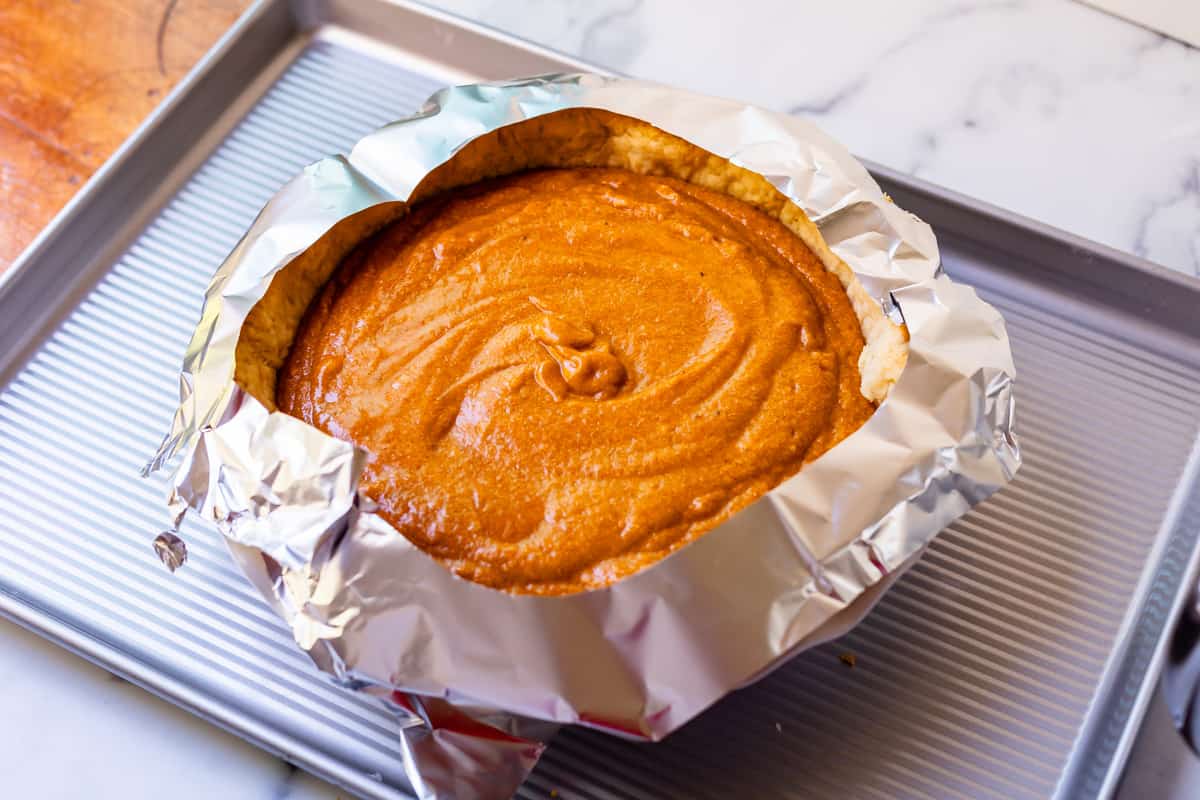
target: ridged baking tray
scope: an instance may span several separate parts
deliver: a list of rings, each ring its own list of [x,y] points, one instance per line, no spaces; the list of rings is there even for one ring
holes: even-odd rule
[[[1019,371],[1019,424],[1026,461],[1015,483],[946,531],[862,625],[838,642],[811,651],[749,689],[734,694],[661,745],[639,745],[580,730],[563,731],[519,794],[525,798],[741,797],[1088,798],[1110,795],[1159,670],[1171,621],[1195,575],[1200,519],[1200,283],[880,168],[875,174],[897,201],[934,225],[949,273],[973,284],[1006,315]],[[257,3],[34,244],[0,283],[0,613],[365,798],[408,797],[390,717],[373,702],[335,688],[314,670],[230,561],[214,531],[189,522],[190,563],[173,577],[154,559],[149,542],[163,526],[162,483],[136,477],[176,405],[176,372],[210,275],[265,201],[305,163],[348,148],[363,133],[414,110],[434,89],[451,82],[585,68],[570,59],[405,2],[291,3],[282,0]]]

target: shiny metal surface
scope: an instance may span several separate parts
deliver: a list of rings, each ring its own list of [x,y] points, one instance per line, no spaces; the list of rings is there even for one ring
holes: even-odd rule
[[[1176,370],[1099,332],[994,291],[987,296],[1006,315],[1021,378],[1019,389],[1024,466],[1013,484],[944,532],[863,623],[836,642],[804,655],[764,681],[728,698],[658,748],[639,748],[571,730],[559,735],[530,783],[588,797],[730,797],[736,785],[748,797],[924,797],[1021,798],[1098,796],[1128,715],[1128,704],[1145,676],[1145,651],[1130,652],[1129,680],[1103,695],[1097,690],[1151,553],[1160,543],[1159,526],[1196,436],[1198,375]],[[1199,527],[1184,515],[1157,580],[1170,581],[1184,570]],[[1168,604],[1155,597],[1142,622],[1146,632],[1160,622]],[[1098,424],[1114,429],[1102,448],[1089,446]],[[1189,515],[1200,510],[1193,474]],[[854,654],[853,669],[838,657]],[[1108,718],[1097,712],[1111,702]],[[625,765],[620,772],[599,765]]]
[[[1200,290],[1196,283],[1142,268],[1132,260],[910,182],[893,180],[884,187],[935,227],[950,274],[977,284],[1007,317],[1020,377],[1020,424],[1026,463],[1014,484],[946,532],[865,623],[840,642],[810,652],[750,689],[738,692],[660,745],[637,745],[573,729],[556,739],[520,796],[611,797],[1096,797],[1110,790],[1159,662],[1166,630],[1195,562],[1198,503],[1195,446],[1200,415]],[[228,558],[214,533],[188,523],[189,561],[174,577],[161,566],[150,543],[163,526],[161,483],[138,480],[137,469],[175,405],[174,375],[208,277],[268,196],[306,161],[344,148],[370,129],[413,108],[436,86],[467,76],[493,77],[555,68],[552,56],[455,29],[396,4],[263,4],[33,248],[0,290],[0,611],[364,797],[405,797],[390,717],[366,700],[333,689],[309,664]],[[313,39],[297,33],[297,21],[339,20],[362,33],[326,26]],[[87,476],[81,488],[68,490],[67,473]]]
[[[329,157],[307,167],[274,196],[212,279],[199,323],[182,360],[180,408],[149,468],[180,451],[169,508],[217,523],[247,571],[320,668],[359,690],[386,698],[413,693],[453,699],[457,706],[485,706],[521,718],[582,725],[625,736],[660,741],[725,695],[811,647],[843,633],[867,615],[881,590],[913,564],[935,535],[1010,481],[1020,464],[1013,392],[1015,369],[1003,319],[970,288],[943,275],[930,227],[893,204],[846,150],[805,120],[633,79],[578,73],[454,87],[439,91],[416,116],[390,124],[358,141],[347,157]],[[331,268],[341,256],[325,244],[331,237],[350,246],[363,235],[363,216],[394,218],[396,206],[485,130],[517,131],[527,121],[583,107],[629,114],[766,176],[811,217],[881,309],[890,305],[902,312],[908,332],[907,365],[874,415],[829,453],[672,557],[607,587],[568,596],[538,597],[500,593],[458,578],[407,540],[361,496],[358,480],[371,454],[288,415],[269,412],[264,397],[233,377],[247,365],[235,347],[254,330],[251,311],[315,258]],[[409,777],[422,800],[469,797],[508,800],[532,768],[544,747],[458,726],[452,759],[439,749],[405,753]],[[436,742],[453,734],[426,737],[420,715],[403,731]],[[559,152],[549,136],[538,162]],[[632,285],[617,274],[608,285],[617,290]]]

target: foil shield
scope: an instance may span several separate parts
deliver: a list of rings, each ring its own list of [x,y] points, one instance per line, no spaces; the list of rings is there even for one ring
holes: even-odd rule
[[[562,75],[443,89],[417,114],[361,139],[348,157],[331,157],[309,166],[273,198],[215,275],[182,368],[180,409],[148,471],[179,455],[168,505],[177,520],[189,509],[215,522],[245,570],[292,628],[296,640],[321,668],[348,686],[378,695],[398,714],[408,775],[420,797],[508,796],[533,766],[555,724],[582,724],[632,738],[659,740],[730,691],[761,676],[793,655],[852,626],[941,529],[1011,480],[1021,461],[1014,429],[1014,365],[1002,318],[973,291],[941,274],[935,238],[927,225],[893,205],[845,149],[804,120],[643,82],[588,75]],[[242,324],[275,275],[334,226],[375,205],[405,200],[422,179],[474,137],[532,117],[572,107],[592,107],[636,117],[766,177],[815,221],[827,242],[892,316],[901,315],[910,332],[909,362],[885,402],[862,428],[732,519],[657,564],[607,588],[561,597],[510,595],[459,579],[400,535],[357,490],[365,453],[292,417],[269,411],[234,382],[235,347]]]

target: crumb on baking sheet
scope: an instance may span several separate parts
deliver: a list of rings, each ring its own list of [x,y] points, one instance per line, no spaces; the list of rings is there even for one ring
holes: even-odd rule
[[[774,726],[777,732],[780,733],[782,732],[782,728],[781,723],[775,721]]]
[[[856,665],[856,658],[855,654],[848,652],[844,652],[839,655],[839,660],[849,668],[854,668]]]

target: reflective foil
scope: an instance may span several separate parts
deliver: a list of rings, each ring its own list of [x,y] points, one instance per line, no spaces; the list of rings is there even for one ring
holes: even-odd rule
[[[731,101],[703,97],[643,82],[586,75],[564,75],[446,89],[417,114],[365,137],[349,155],[317,161],[277,193],[214,277],[181,373],[181,406],[150,470],[179,453],[169,504],[177,518],[190,509],[217,523],[250,577],[274,604],[316,663],[345,685],[377,694],[395,710],[404,736],[406,767],[421,797],[508,796],[534,764],[553,723],[581,724],[633,738],[661,739],[733,689],[763,675],[787,658],[852,626],[942,528],[1012,479],[1021,459],[1013,428],[1015,372],[1003,320],[971,290],[941,275],[936,243],[929,226],[890,203],[860,163],[810,123]],[[654,566],[604,589],[560,597],[510,595],[457,578],[391,528],[356,489],[365,453],[291,417],[270,412],[233,382],[235,347],[242,323],[273,277],[338,222],[380,203],[405,200],[424,176],[473,138],[507,124],[570,107],[594,107],[636,117],[764,176],[808,214],[831,246],[893,317],[902,316],[911,336],[908,364],[887,399],[861,429],[729,521]]]

